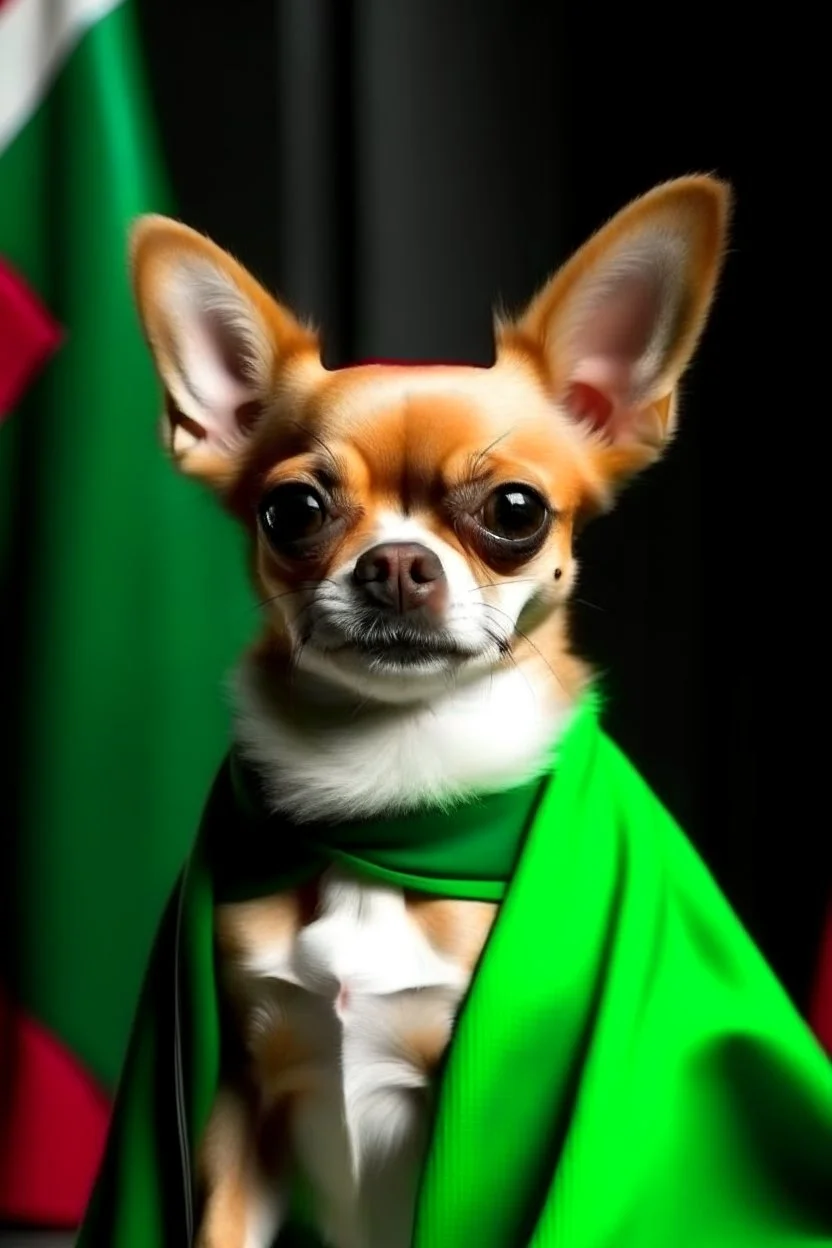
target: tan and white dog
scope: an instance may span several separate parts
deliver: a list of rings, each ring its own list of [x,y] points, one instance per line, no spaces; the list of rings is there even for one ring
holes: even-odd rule
[[[494,367],[366,365],[332,372],[322,367],[317,336],[271,298],[239,264],[206,238],[169,219],[145,217],[134,227],[132,262],[137,303],[165,392],[164,437],[180,470],[208,484],[249,533],[253,578],[266,615],[262,636],[241,663],[234,682],[237,743],[258,770],[273,806],[300,820],[358,818],[445,803],[456,796],[509,787],[538,773],[591,674],[570,649],[566,608],[576,578],[575,527],[611,506],[622,484],[659,457],[675,429],[677,384],[693,353],[713,298],[725,247],[731,192],[713,177],[693,176],[660,186],[619,213],[548,282],[517,321],[497,323]],[[334,870],[307,889],[218,909],[216,919],[222,976],[246,1056],[244,1078],[229,1077],[219,1094],[199,1159],[205,1194],[198,1241],[202,1248],[267,1248],[285,1217],[287,1161],[301,1166],[313,1188],[323,1234],[335,1248],[406,1248],[410,1240],[418,1175],[427,1140],[430,1077],[451,1036],[455,1016],[494,917],[495,906],[408,895]]]

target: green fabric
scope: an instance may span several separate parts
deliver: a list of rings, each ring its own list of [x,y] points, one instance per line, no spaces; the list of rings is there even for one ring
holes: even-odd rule
[[[214,761],[227,746],[227,714],[220,689],[223,675],[256,623],[237,534],[210,498],[174,474],[158,447],[161,398],[134,311],[127,277],[126,244],[128,224],[138,212],[171,210],[146,106],[132,6],[124,3],[86,32],[34,115],[0,156],[0,254],[16,267],[66,329],[65,342],[25,401],[0,429],[0,549],[4,627],[11,631],[0,658],[5,728],[0,825],[15,828],[15,859],[3,919],[15,905],[13,939],[2,942],[10,963],[1,967],[23,1004],[71,1048],[105,1087],[115,1086],[150,947],[165,900],[190,846]]]
[[[285,879],[305,876],[335,860],[375,879],[453,897],[500,901],[515,863],[520,843],[541,795],[540,779],[518,788],[471,799],[443,814],[428,808],[387,820],[332,823],[305,822],[299,834],[293,825],[274,816],[264,824],[262,813],[265,802],[255,776],[232,751],[221,776],[202,831],[218,902],[246,900],[285,887]],[[275,876],[275,838],[283,839]],[[228,821],[234,821],[235,837],[227,836]]]
[[[519,822],[483,815],[516,862],[506,882],[501,910],[466,999],[437,1090],[437,1111],[419,1201],[413,1248],[769,1248],[832,1244],[832,1067],[673,820],[597,723],[597,707],[591,698],[575,718],[536,801],[518,795]],[[297,879],[330,855],[320,826],[305,868],[294,851],[305,830],[273,821],[253,827],[251,807],[226,766],[216,781],[195,853],[171,901],[158,939],[120,1090],[108,1151],[78,1248],[182,1248],[191,1236],[193,1190],[183,1181],[210,1109],[217,1076],[219,1040],[212,946],[213,872],[220,867],[248,895],[253,868],[268,866],[268,889]],[[376,875],[376,845],[384,844],[388,869],[414,875],[407,824],[378,822],[366,830],[351,829],[351,861]],[[434,871],[422,879],[425,890],[488,896],[494,886],[465,855],[445,881]],[[457,815],[436,815],[431,835],[453,845]],[[345,829],[332,828],[327,838],[343,853]],[[288,1230],[280,1245],[301,1242]]]

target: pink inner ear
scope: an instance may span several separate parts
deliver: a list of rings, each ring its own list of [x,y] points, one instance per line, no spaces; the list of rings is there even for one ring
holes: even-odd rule
[[[630,272],[614,273],[609,287],[593,301],[586,314],[586,320],[575,336],[574,347],[577,358],[596,358],[610,359],[632,367],[643,357],[653,339],[661,316],[663,288],[655,273],[648,268],[637,268]]]
[[[569,415],[614,440],[624,435],[637,407],[637,394],[644,381],[645,366],[650,369],[652,348],[662,316],[661,286],[648,268],[613,273],[589,301],[579,311],[570,336],[571,365],[563,403]]]
[[[575,381],[569,387],[563,401],[567,411],[572,418],[585,423],[598,430],[603,430],[609,426],[613,408],[612,401],[599,390],[585,382]]]

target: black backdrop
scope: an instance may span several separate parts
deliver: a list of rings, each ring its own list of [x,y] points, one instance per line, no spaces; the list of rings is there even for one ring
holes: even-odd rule
[[[733,181],[738,197],[732,249],[717,308],[685,390],[681,433],[667,461],[632,488],[613,516],[586,532],[577,626],[580,643],[604,668],[613,697],[608,725],[689,832],[794,998],[805,1009],[829,881],[816,829],[824,824],[814,807],[825,783],[799,701],[813,668],[795,622],[806,604],[789,588],[785,546],[797,505],[795,444],[773,433],[797,420],[794,366],[772,321],[799,295],[781,258],[795,223],[789,173],[800,123],[801,89],[783,81],[796,68],[786,24],[749,27],[725,5],[590,4],[553,0],[243,0],[211,6],[199,0],[142,0],[144,33],[162,136],[182,217],[232,250],[271,287],[323,325],[329,366],[377,357],[487,362],[491,356],[490,309],[495,300],[516,307],[604,217],[656,182],[689,171],[715,171]]]

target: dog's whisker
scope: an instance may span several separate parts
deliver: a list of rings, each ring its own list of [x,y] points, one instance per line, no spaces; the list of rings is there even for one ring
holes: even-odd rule
[[[537,706],[537,695],[526,674],[522,669],[510,647],[506,645],[505,639],[491,630],[486,629],[487,633],[494,641],[500,653],[500,657],[511,664],[513,668],[523,680],[531,696],[533,704]],[[493,688],[494,671],[492,667],[490,675],[489,697]]]
[[[255,604],[255,609],[259,608],[262,609],[267,607],[278,601],[288,597],[295,596],[303,592],[310,592],[297,589],[299,590],[285,591],[263,600],[259,601]],[[339,595],[335,592],[328,594],[316,594],[307,605],[325,604],[339,601]]]
[[[511,624],[513,634],[528,644],[535,652],[547,668],[564,692],[568,692],[561,679],[558,674],[546,658],[533,640],[524,632],[520,629],[509,614],[501,609],[496,607],[492,604],[483,604],[486,610],[493,611],[505,617]]]
[[[256,601],[254,609],[263,608],[275,602],[294,595],[316,591],[322,585],[331,585],[335,591],[339,590],[337,584],[329,578],[319,581],[309,581],[301,582],[296,588],[283,590],[262,600]],[[335,595],[325,595],[317,594],[318,599],[322,601],[331,600]]]
[[[510,585],[528,583],[538,583],[540,578],[530,576],[528,577],[513,577],[502,582],[493,580],[489,580],[481,584],[477,584],[469,588],[467,592],[470,593],[490,588],[499,588],[505,585]]]

